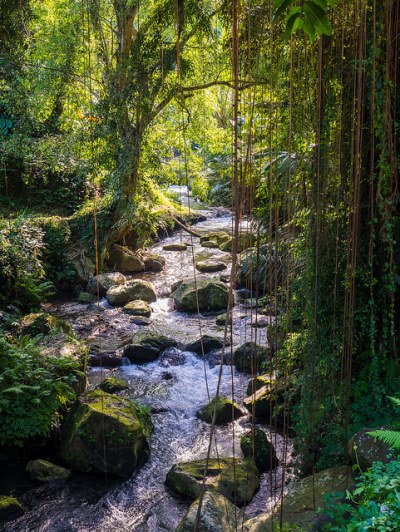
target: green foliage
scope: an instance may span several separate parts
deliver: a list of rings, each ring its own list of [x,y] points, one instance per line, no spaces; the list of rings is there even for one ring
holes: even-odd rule
[[[40,347],[37,342],[26,337],[13,341],[6,339],[3,335],[0,339],[0,445],[21,446],[31,439],[48,435],[60,418],[60,411],[75,397],[72,386],[76,381],[76,377],[79,373],[79,361],[67,358],[58,358],[40,355]]]
[[[327,16],[328,0],[307,0],[300,3],[296,0],[275,0],[275,17],[278,18],[287,10],[285,36],[288,40],[292,34],[298,30],[303,30],[312,42],[318,35],[332,35],[332,26]]]
[[[336,532],[352,532],[371,531],[382,532],[397,531],[400,520],[400,461],[394,460],[386,464],[375,462],[370,469],[359,478],[355,489],[352,493],[346,492],[346,500],[338,503],[338,497],[343,499],[344,494],[338,494],[326,496],[327,501],[326,506],[321,513],[331,518],[331,523],[324,526],[322,530],[328,530]]]
[[[24,216],[20,216],[13,220],[0,220],[0,284],[1,288],[0,301],[4,304],[11,302],[21,310],[28,310],[37,308],[42,300],[53,293],[53,286],[51,282],[45,280],[45,273],[41,256],[44,248],[43,231],[34,223]]]

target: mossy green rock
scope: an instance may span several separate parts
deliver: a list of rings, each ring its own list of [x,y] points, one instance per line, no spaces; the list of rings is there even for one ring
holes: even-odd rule
[[[220,459],[210,459],[208,463],[206,475],[206,485],[208,489],[217,491],[230,500],[240,506],[249,503],[260,485],[260,474],[253,462],[234,458],[222,458]],[[181,495],[191,499],[195,499],[199,497],[201,493],[203,485],[203,477],[206,464],[206,459],[175,464],[169,471],[166,478],[166,485],[171,489]]]
[[[206,242],[212,242],[216,244],[216,248],[222,244],[227,241],[231,238],[229,234],[227,232],[223,231],[214,231],[216,232],[211,232],[204,235],[200,237],[200,243],[202,244]]]
[[[287,493],[283,499],[282,508],[282,519],[288,531],[292,525],[293,530],[311,530],[315,519],[317,518],[317,509],[324,506],[324,493],[331,493],[344,492],[348,488],[346,483],[348,471],[346,465],[334,468],[328,469],[292,483]],[[275,514],[262,514],[245,522],[244,527],[244,531],[249,532],[269,532],[279,526],[280,520],[280,504]]]
[[[129,302],[135,300],[143,300],[147,302],[155,302],[157,299],[155,288],[152,283],[142,280],[132,280],[122,285],[114,286],[109,289],[106,294],[107,299],[110,304],[115,306],[124,305]]]
[[[143,300],[136,300],[128,303],[124,306],[123,311],[128,314],[135,316],[150,317],[151,315],[151,309],[149,303]]]
[[[219,247],[217,243],[212,241],[203,241],[201,245],[201,246],[205,248],[216,249]]]
[[[187,249],[187,245],[185,244],[181,244],[178,243],[174,244],[167,244],[163,246],[163,250],[166,251],[186,251]]]
[[[143,262],[140,257],[127,248],[113,243],[110,250],[108,259],[108,263],[111,269],[120,272],[136,273],[139,272],[144,271],[145,267]]]
[[[60,453],[64,461],[73,469],[84,472],[107,473],[124,478],[128,477],[147,460],[150,454],[150,447],[149,440],[152,427],[151,421],[148,413],[127,399],[98,390],[93,390],[80,397],[70,412],[63,428]]]
[[[243,454],[246,459],[253,460],[260,472],[265,472],[277,467],[279,463],[276,454],[275,448],[269,441],[265,433],[262,429],[255,427],[254,431],[250,431],[242,435],[240,444]],[[254,450],[254,456],[252,455]]]
[[[258,417],[267,419],[276,424],[282,426],[284,422],[285,387],[283,383],[276,382],[273,386],[268,385],[263,386],[252,395],[244,399],[243,404],[252,414],[254,412],[256,418]],[[272,421],[270,419],[272,413]]]
[[[165,349],[177,346],[177,342],[173,339],[167,336],[149,332],[139,332],[134,335],[131,344],[125,347],[123,354],[126,357],[133,363],[137,364],[150,362],[158,358]]]
[[[222,314],[216,318],[216,325],[221,326],[225,326],[227,322],[227,313],[223,313],[225,314]],[[233,319],[229,320],[232,321],[232,320]]]
[[[31,479],[43,482],[49,482],[59,480],[67,480],[71,475],[71,471],[63,467],[54,464],[45,460],[37,459],[38,460],[29,461],[26,467],[26,471]]]
[[[198,270],[202,273],[211,273],[221,271],[226,269],[227,267],[225,263],[224,262],[220,262],[209,260],[205,261],[200,261],[196,263],[196,269]]]
[[[186,350],[201,355],[202,353],[206,354],[216,349],[221,349],[223,346],[223,339],[221,338],[203,334],[201,338],[187,345]],[[228,338],[226,341],[226,345],[230,345]]]
[[[237,253],[241,253],[245,250],[253,245],[255,237],[249,233],[242,233],[238,235],[237,248]],[[232,252],[234,242],[233,238],[231,238],[220,245],[219,248],[221,251],[228,252]]]
[[[13,497],[0,495],[0,523],[4,523],[15,519],[19,517],[24,513],[21,505],[17,499]]]
[[[147,271],[155,272],[159,272],[162,271],[165,266],[166,263],[165,258],[157,254],[146,254],[144,258],[143,259],[146,272]]]
[[[113,393],[129,389],[129,383],[125,379],[113,377],[106,377],[97,387],[107,393]]]
[[[265,386],[269,386],[269,387],[273,386],[276,380],[275,376],[270,374],[262,374],[250,379],[247,389],[247,395],[249,396],[256,392],[258,390]]]
[[[97,285],[98,287],[100,296],[105,296],[107,292],[112,286],[121,285],[126,284],[126,277],[122,273],[116,272],[110,272],[91,277],[88,283],[87,287],[87,291],[92,294],[97,295]]]
[[[206,491],[203,496],[199,519],[198,528],[196,526],[199,502],[199,498],[195,500],[175,530],[175,532],[193,532],[195,529],[200,532],[225,532],[229,531],[240,530],[240,525],[243,521],[243,513],[233,504],[222,495],[217,492],[210,491]]]
[[[197,298],[200,311],[217,310],[226,308],[228,300],[228,289],[223,283],[217,280],[205,279],[199,277],[196,282],[192,279],[184,280],[172,295],[176,309],[184,311],[197,311]]]
[[[88,292],[82,291],[79,294],[78,298],[78,302],[82,304],[91,304],[95,302],[96,302],[96,296]]]
[[[21,335],[27,335],[31,336],[42,335],[46,335],[52,332],[61,332],[69,336],[73,336],[73,332],[71,326],[66,321],[43,312],[38,313],[32,313],[25,316],[20,320],[18,328]]]
[[[367,433],[380,429],[389,428],[380,426],[381,427],[369,428],[363,428],[353,435],[348,444],[348,452],[350,460],[354,464],[358,464],[363,471],[365,471],[372,466],[373,462],[379,461],[387,464],[392,458],[393,450],[384,442]]]
[[[231,422],[232,418],[236,419],[240,417],[244,414],[238,405],[226,397],[222,396],[213,399],[205,406],[199,411],[198,416],[204,421],[211,423],[214,415],[215,404],[217,404],[216,411],[216,416],[215,423],[220,425],[221,424],[225,424]]]
[[[237,369],[243,372],[250,373],[252,372],[257,373],[257,369],[261,367],[261,363],[267,361],[268,351],[266,347],[258,345],[254,342],[247,342],[238,347],[234,352],[234,363]]]

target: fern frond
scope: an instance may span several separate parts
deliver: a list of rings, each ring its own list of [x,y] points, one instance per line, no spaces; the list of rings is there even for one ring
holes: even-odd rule
[[[400,408],[400,398],[388,396],[388,399],[392,402],[393,406],[398,407]]]
[[[377,430],[372,432],[368,432],[367,434],[372,436],[377,439],[386,443],[392,448],[396,450],[400,450],[400,431],[388,430]]]

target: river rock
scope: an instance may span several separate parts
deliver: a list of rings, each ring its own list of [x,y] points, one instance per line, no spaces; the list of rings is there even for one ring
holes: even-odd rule
[[[108,264],[110,268],[116,271],[122,272],[135,273],[139,272],[144,271],[145,267],[143,262],[140,257],[127,248],[117,244],[113,244],[110,250],[108,260]]]
[[[74,249],[67,253],[67,262],[72,268],[75,274],[75,281],[82,286],[86,285],[91,277],[95,274],[96,268],[94,262],[90,258],[86,256],[85,252],[81,250]]]
[[[222,244],[227,241],[231,238],[229,234],[225,231],[214,231],[216,232],[211,232],[201,236],[200,239],[200,243],[202,244],[205,242],[212,242],[216,244],[216,248]]]
[[[247,387],[247,396],[253,395],[256,391],[265,386],[269,386],[269,387],[273,386],[276,380],[276,376],[273,374],[263,374],[255,377],[250,380]]]
[[[98,386],[98,388],[103,391],[111,394],[117,392],[129,389],[129,385],[128,381],[122,378],[110,377],[106,377]]]
[[[126,283],[126,277],[122,274],[118,272],[112,272],[108,273],[104,273],[97,276],[91,277],[88,283],[87,287],[87,291],[91,294],[97,295],[97,284],[98,282],[99,294],[101,296],[105,296],[108,290],[113,286],[118,285],[122,285]]]
[[[218,398],[214,398],[198,412],[198,416],[204,421],[211,423],[214,415],[215,403],[217,403],[215,424],[220,425],[225,424],[230,422],[234,419],[241,417],[244,413],[239,406],[228,398],[224,396],[219,396]]]
[[[5,523],[9,521],[13,520],[21,516],[24,512],[22,506],[16,498],[9,496],[0,495],[0,523]]]
[[[200,513],[199,525],[197,530],[200,532],[223,532],[236,530],[240,530],[240,525],[243,520],[243,516],[242,512],[238,511],[237,507],[223,496],[217,492],[211,491],[206,491],[203,496]],[[198,508],[200,499],[196,499],[189,508],[189,509],[174,532],[193,532],[196,527]]]
[[[94,390],[82,395],[71,409],[62,432],[61,447],[60,452],[63,459],[73,469],[85,472],[108,473],[127,479],[132,473],[148,459],[150,452],[149,440],[152,426],[149,414],[141,408],[130,401],[119,396],[109,394],[99,390]]]
[[[152,320],[143,316],[132,316],[130,319],[130,321],[136,325],[143,326],[149,326],[152,322]]]
[[[131,301],[124,306],[123,311],[130,315],[137,316],[143,316],[149,318],[151,315],[151,310],[150,306],[147,301],[141,300],[135,300]]]
[[[284,383],[274,383],[276,384],[263,386],[252,395],[244,399],[243,403],[250,413],[254,414],[256,418],[262,418],[270,420],[271,414],[272,412],[272,418],[271,422],[275,422],[278,426],[282,426],[285,420],[284,415],[285,391]]]
[[[228,289],[224,284],[217,280],[198,278],[196,282],[192,279],[188,279],[183,281],[172,295],[175,306],[178,310],[189,311],[197,311],[197,299],[200,311],[216,310],[226,308],[228,300]],[[197,298],[196,297],[197,290]]]
[[[233,458],[222,458],[218,459],[210,459],[207,468],[206,482],[207,488],[218,492],[239,506],[246,504],[251,501],[260,484],[260,475],[254,463],[250,461]],[[206,463],[205,459],[179,463],[172,466],[167,475],[166,480],[166,485],[171,489],[181,495],[188,498],[195,499],[200,496],[203,486],[203,477]]]
[[[174,244],[168,244],[164,245],[162,249],[166,251],[186,251],[187,249],[187,245],[185,244],[181,244],[178,243]]]
[[[346,489],[352,489],[346,483],[348,471],[346,465],[334,468],[328,469],[292,483],[283,499],[282,508],[282,520],[286,530],[312,530],[313,523],[317,516],[317,509],[324,506],[324,493],[330,493],[345,492]],[[274,514],[261,514],[245,522],[243,530],[247,532],[269,532],[272,530],[279,529],[281,505],[278,505]]]
[[[96,296],[88,292],[82,291],[80,293],[79,291],[78,302],[81,304],[88,304],[86,305],[92,304],[96,302]]]
[[[187,345],[186,350],[195,353],[199,355],[208,353],[214,350],[222,348],[224,343],[222,338],[212,336],[208,335],[202,335],[201,338]],[[226,345],[230,345],[228,338],[226,341]]]
[[[107,299],[110,304],[115,306],[122,305],[134,300],[143,300],[147,302],[155,302],[157,299],[155,288],[152,283],[142,280],[131,280],[124,284],[125,285],[114,286],[109,289],[106,294]]]
[[[89,362],[90,367],[118,367],[122,365],[122,356],[115,353],[104,353],[100,354],[94,354],[90,355]]]
[[[17,326],[18,332],[21,335],[27,335],[31,336],[42,335],[47,335],[53,332],[60,332],[73,337],[73,332],[71,326],[64,320],[43,312],[38,313],[32,313],[25,316],[20,320]]]
[[[31,479],[43,482],[48,482],[60,480],[67,480],[71,475],[71,471],[63,467],[54,464],[45,460],[37,459],[38,460],[29,461],[26,467],[26,471]]]
[[[242,233],[238,235],[237,248],[237,253],[241,253],[245,250],[253,245],[255,237],[249,233]],[[219,248],[221,251],[228,252],[232,252],[233,248],[233,242],[235,241],[231,238],[220,245]]]
[[[200,271],[202,273],[211,273],[221,271],[226,269],[227,267],[225,263],[223,262],[218,262],[210,260],[206,260],[208,261],[200,261],[196,263],[196,269]]]
[[[388,463],[392,459],[393,451],[386,443],[368,434],[370,432],[388,427],[382,427],[368,428],[364,428],[355,433],[350,440],[348,446],[348,452],[351,463],[359,465],[362,471],[365,471],[372,466],[373,462],[379,461],[384,463]]]
[[[238,347],[234,352],[234,363],[237,369],[242,372],[251,373],[253,368],[253,372],[256,373],[261,366],[261,363],[267,361],[268,354],[268,350],[265,346],[261,346],[253,342],[247,342]]]
[[[212,241],[206,241],[202,242],[201,246],[205,248],[216,249],[219,247],[217,243]]]
[[[156,254],[147,254],[143,256],[144,266],[146,271],[155,272],[159,272],[163,270],[165,266],[166,263],[165,258],[160,255]]]
[[[133,363],[137,364],[150,362],[158,358],[165,349],[177,346],[177,342],[173,339],[169,337],[155,333],[141,332],[135,334],[132,340],[132,343],[124,348],[124,356],[128,358]]]
[[[240,443],[241,449],[245,458],[254,461],[258,469],[262,473],[277,467],[279,464],[274,446],[268,439],[265,433],[262,429],[255,427],[254,432],[251,430],[242,435]],[[253,456],[253,448],[254,450],[254,459]]]

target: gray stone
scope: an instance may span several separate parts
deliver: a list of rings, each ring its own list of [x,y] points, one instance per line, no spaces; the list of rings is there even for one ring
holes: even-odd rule
[[[140,257],[127,248],[117,244],[113,244],[110,250],[108,260],[108,264],[112,270],[123,272],[134,273],[144,271],[145,267],[143,262]]]
[[[123,285],[126,281],[126,277],[122,274],[118,272],[111,272],[109,273],[104,273],[97,276],[91,277],[89,281],[87,286],[87,290],[90,294],[97,295],[97,283],[99,290],[99,296],[105,296],[107,291],[113,286],[118,285]]]
[[[51,463],[45,460],[37,459],[38,460],[29,461],[26,467],[26,471],[32,480],[35,480],[43,482],[49,482],[59,480],[64,480],[68,479],[71,475],[71,471],[65,468]]]
[[[152,283],[142,280],[132,280],[122,285],[111,287],[107,292],[106,296],[109,303],[114,306],[123,305],[134,300],[143,300],[147,302],[155,302],[157,299],[155,288]]]
[[[173,294],[174,303],[177,310],[190,311],[197,311],[197,300],[200,311],[215,310],[226,308],[228,300],[228,291],[226,286],[218,280],[199,278],[195,281],[191,279],[184,280]]]

